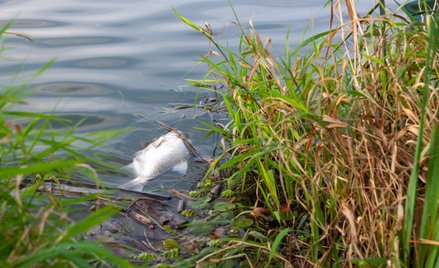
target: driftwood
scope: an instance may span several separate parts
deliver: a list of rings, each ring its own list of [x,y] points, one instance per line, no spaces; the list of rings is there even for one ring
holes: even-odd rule
[[[168,225],[175,229],[187,222],[183,216],[169,210],[167,205],[161,202],[172,199],[172,197],[134,191],[121,189],[113,187],[107,187],[103,188],[98,185],[89,183],[69,181],[65,180],[48,180],[47,182],[43,183],[39,189],[39,191],[65,196],[83,196],[89,194],[98,194],[102,193],[102,196],[98,195],[94,198],[100,201],[101,205],[111,201],[115,202],[127,201],[132,203],[125,209],[126,215],[142,225],[151,227],[155,224],[162,226]],[[184,202],[180,202],[177,210],[183,211],[184,206]],[[129,193],[129,196],[119,197],[121,193]],[[178,191],[170,191],[175,194]],[[189,199],[193,199],[188,196],[184,196]],[[103,194],[106,190],[108,194]]]
[[[90,210],[97,206],[106,205],[114,205],[122,209],[121,212],[110,218],[93,228],[86,234],[89,239],[101,241],[108,248],[117,255],[126,257],[134,253],[145,252],[157,252],[162,246],[162,241],[173,237],[171,234],[164,230],[163,226],[167,225],[174,229],[178,228],[187,222],[185,218],[178,214],[174,205],[168,206],[165,202],[173,198],[170,196],[164,196],[139,192],[122,190],[114,187],[100,187],[94,184],[61,180],[48,180],[40,184],[38,191],[50,193],[47,197],[52,198],[55,194],[64,197],[72,197],[83,196],[91,194],[91,199],[83,202],[90,205]],[[130,260],[132,263],[136,260]]]
[[[212,200],[217,198],[219,195],[221,188],[221,184],[220,184],[213,186],[209,193],[209,196]]]
[[[182,192],[175,189],[166,189],[167,192],[175,195],[176,196],[180,197],[178,198],[185,199],[190,201],[194,201],[197,199],[195,198],[194,198]]]
[[[177,208],[177,212],[179,213],[183,211],[185,207],[185,200],[183,199],[181,199],[178,204]]]
[[[188,221],[185,218],[176,213],[172,212],[168,209],[166,205],[161,202],[142,198],[135,201],[126,209],[127,215],[131,217],[142,224],[149,225],[153,222],[162,226],[167,225],[173,228],[178,228],[182,225]]]
[[[39,190],[45,192],[51,192],[55,194],[63,194],[78,195],[80,196],[92,193],[104,193],[104,191],[107,191],[109,195],[114,195],[118,196],[123,195],[120,193],[126,193],[130,194],[135,197],[149,198],[153,200],[158,200],[163,201],[172,199],[172,197],[170,196],[159,195],[145,192],[141,192],[123,189],[115,187],[107,186],[103,187],[97,184],[82,182],[59,179],[55,180],[48,179],[42,185]],[[120,198],[112,196],[109,198],[116,201],[126,200],[128,198]],[[21,182],[23,187],[26,185],[25,182]],[[127,200],[132,200],[134,198],[131,198]],[[125,194],[122,196],[126,196]]]
[[[168,210],[167,206],[160,201],[169,200],[173,198],[164,196],[127,190],[124,190],[113,187],[100,188],[99,186],[87,183],[59,180],[55,183],[51,181],[49,185],[43,183],[38,191],[49,192],[53,194],[72,196],[83,196],[89,194],[95,194],[104,193],[105,190],[112,190],[108,195],[96,196],[96,200],[104,201],[131,201],[131,204],[124,210],[129,217],[143,225],[151,226],[152,224],[167,225],[176,228],[187,222],[182,216],[181,216]],[[110,196],[122,192],[129,193],[132,195],[123,198],[112,196]]]

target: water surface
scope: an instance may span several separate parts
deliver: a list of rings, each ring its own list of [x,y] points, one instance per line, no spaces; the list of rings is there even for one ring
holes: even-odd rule
[[[5,84],[18,82],[30,76],[49,60],[56,57],[56,62],[50,69],[31,84],[36,90],[27,107],[29,110],[56,114],[77,121],[84,117],[89,118],[79,130],[86,131],[132,127],[133,130],[111,141],[108,147],[102,149],[121,166],[129,161],[134,153],[150,140],[165,133],[162,129],[135,116],[139,113],[153,120],[158,120],[188,133],[202,155],[211,155],[213,148],[213,139],[203,139],[204,133],[196,129],[200,120],[208,121],[209,117],[203,110],[185,109],[173,109],[171,103],[192,103],[200,91],[186,85],[184,78],[201,78],[205,71],[205,66],[199,66],[195,60],[208,51],[208,43],[201,35],[181,22],[173,12],[172,8],[199,24],[210,23],[215,31],[231,45],[237,44],[238,30],[234,23],[234,14],[226,0],[216,0],[202,1],[198,0],[172,1],[134,0],[121,1],[107,0],[10,0],[0,2],[1,24],[14,18],[11,31],[22,32],[32,37],[32,42],[22,38],[8,36],[7,45],[12,48],[3,55],[9,58],[0,62],[0,83]],[[284,47],[286,31],[291,30],[289,45],[294,46],[306,36],[327,30],[329,17],[328,9],[323,9],[321,0],[294,1],[288,0],[236,0],[231,3],[245,26],[251,18],[262,36],[272,38],[275,53],[280,53]],[[106,183],[117,185],[128,179],[115,176],[105,176]],[[372,5],[367,1],[361,1],[360,11],[364,11]],[[178,183],[178,179],[171,176],[166,183]],[[191,178],[186,178],[184,182],[191,184]],[[160,180],[153,185],[161,186]]]

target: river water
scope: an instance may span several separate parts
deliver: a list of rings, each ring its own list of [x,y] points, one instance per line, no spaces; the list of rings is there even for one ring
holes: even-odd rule
[[[8,0],[0,2],[1,24],[13,19],[13,25],[10,31],[22,32],[32,37],[32,42],[23,38],[7,36],[7,44],[11,49],[5,52],[0,63],[0,84],[18,83],[30,76],[51,59],[57,57],[56,62],[49,70],[32,82],[35,92],[26,106],[28,110],[51,113],[77,121],[84,117],[88,118],[78,131],[131,128],[127,133],[112,140],[102,151],[109,156],[115,164],[121,166],[129,162],[133,154],[147,142],[165,133],[164,129],[135,116],[139,114],[154,120],[158,120],[187,133],[202,155],[212,155],[214,141],[210,138],[204,138],[204,133],[198,129],[200,121],[209,121],[209,116],[201,109],[174,109],[171,104],[180,103],[193,104],[201,90],[186,85],[185,78],[201,78],[207,67],[196,64],[198,58],[209,50],[207,40],[179,20],[173,12],[173,8],[198,24],[210,23],[216,33],[221,33],[221,38],[228,41],[230,45],[237,44],[239,32],[235,25],[233,12],[227,0],[171,0],[167,1],[137,0]],[[325,1],[317,0],[232,0],[232,4],[241,21],[246,26],[251,18],[262,37],[272,37],[275,53],[280,53],[284,47],[286,33],[290,29],[289,45],[294,46],[306,36],[328,30],[329,8],[322,8]],[[129,179],[116,176],[103,176],[108,184],[117,185],[125,182]],[[372,6],[373,1],[359,1],[357,8],[362,13]],[[179,187],[173,179],[166,183]],[[163,183],[159,180],[152,185],[159,187]],[[192,178],[185,178],[186,182],[190,183]]]

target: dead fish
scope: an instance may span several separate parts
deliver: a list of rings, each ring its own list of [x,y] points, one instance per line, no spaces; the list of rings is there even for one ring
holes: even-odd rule
[[[150,144],[144,149],[138,152],[134,155],[133,162],[126,168],[131,170],[137,177],[131,181],[120,186],[119,188],[137,191],[141,191],[146,182],[169,170],[174,171],[183,175],[186,173],[188,166],[188,162],[191,156],[195,153],[195,149],[188,139],[186,139],[180,131],[172,131],[160,137]]]

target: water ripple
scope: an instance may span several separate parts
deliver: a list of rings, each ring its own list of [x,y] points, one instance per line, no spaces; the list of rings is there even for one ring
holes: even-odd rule
[[[18,108],[47,113],[54,112],[77,123],[84,117],[89,118],[79,130],[115,129],[129,126],[139,130],[139,135],[118,137],[113,142],[120,145],[112,154],[123,153],[129,159],[142,143],[164,133],[152,125],[136,119],[132,114],[143,114],[154,120],[160,120],[193,135],[192,139],[201,151],[207,154],[211,152],[212,141],[202,139],[203,133],[195,132],[196,121],[193,117],[193,109],[181,110],[169,110],[168,103],[193,102],[199,90],[185,87],[181,93],[169,90],[185,85],[184,78],[202,77],[207,68],[201,65],[193,69],[200,54],[205,54],[210,48],[206,39],[198,32],[181,22],[172,11],[173,6],[184,16],[201,25],[208,21],[223,41],[236,49],[238,45],[240,30],[233,22],[235,18],[227,0],[168,0],[164,1],[148,0],[109,0],[101,1],[79,0],[9,0],[0,2],[2,16],[0,27],[10,19],[15,19],[11,31],[23,32],[33,37],[33,42],[14,36],[6,36],[9,45],[14,48],[3,51],[0,69],[0,85],[32,80],[35,94],[28,100],[28,104]],[[328,9],[322,9],[324,0],[233,0],[233,5],[244,28],[248,28],[250,18],[263,38],[271,37],[276,55],[282,51],[287,30],[291,29],[289,42],[293,46],[302,40],[305,29],[313,24],[314,33],[322,31],[328,27]],[[55,64],[41,76],[33,80],[33,76],[46,62],[57,56]],[[360,12],[365,10],[370,1],[356,1]],[[310,29],[305,37],[313,33]]]
[[[98,69],[106,69],[125,68],[132,67],[139,61],[133,58],[111,57],[99,57],[97,58],[91,58],[83,59],[68,61],[63,61],[63,66],[75,67],[79,68]]]
[[[39,46],[50,47],[61,47],[65,48],[73,46],[84,46],[91,45],[110,44],[114,45],[115,44],[124,42],[128,39],[114,36],[69,36],[71,37],[66,37],[46,38],[38,39],[37,43]]]
[[[15,19],[14,21],[13,19],[12,27],[15,29],[22,29],[43,28],[51,28],[56,27],[67,26],[70,24],[64,21],[53,20],[33,19]],[[4,24],[8,21],[2,20],[0,20],[0,25]]]
[[[114,91],[109,85],[101,84],[82,83],[78,82],[64,81],[58,81],[56,82],[46,83],[34,85],[33,89],[40,94],[48,95],[63,96],[70,95],[68,96],[93,95],[107,95]]]

